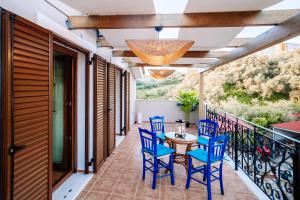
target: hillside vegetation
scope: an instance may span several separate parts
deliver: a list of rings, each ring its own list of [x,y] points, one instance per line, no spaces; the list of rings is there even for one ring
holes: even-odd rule
[[[300,111],[300,49],[295,51],[271,57],[255,55],[249,56],[219,67],[212,71],[205,73],[204,79],[205,85],[205,100],[216,107],[253,122],[267,127],[274,123],[296,120],[293,114]],[[161,93],[156,97],[167,99],[176,99],[180,90],[194,90],[198,91],[199,75],[196,70],[188,70],[185,76],[176,75],[170,79],[177,79],[171,87],[165,87],[169,84],[163,84],[154,88]],[[143,98],[141,95],[139,98]]]

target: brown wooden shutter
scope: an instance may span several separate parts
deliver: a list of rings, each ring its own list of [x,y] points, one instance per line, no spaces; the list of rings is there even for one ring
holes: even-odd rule
[[[94,55],[94,159],[95,159],[93,172],[97,172],[97,171],[105,159],[106,157],[106,143],[107,145],[106,138],[106,109],[107,111],[106,104],[106,61],[100,57],[96,55]]]
[[[116,99],[116,75],[115,70],[116,70],[113,64],[109,64],[108,67],[108,99],[107,97],[108,103],[107,102],[108,108],[108,120],[107,124],[108,128],[108,155],[110,155],[111,154],[115,147],[115,119]]]
[[[51,87],[52,75],[52,36],[50,32],[22,18],[17,16],[13,19],[12,36],[13,43],[12,82],[12,108],[13,110],[12,123],[13,144],[19,146],[25,145],[24,149],[15,153],[13,157],[13,199],[17,200],[22,199],[26,200],[31,199],[50,199],[51,181],[51,158],[52,108],[52,91]]]
[[[127,134],[130,129],[130,74],[131,73],[127,72],[125,74],[125,126],[126,128],[125,133]]]

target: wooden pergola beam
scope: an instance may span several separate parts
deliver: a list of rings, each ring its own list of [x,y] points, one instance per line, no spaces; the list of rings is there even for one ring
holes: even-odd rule
[[[196,64],[172,64],[165,66],[162,67],[174,67],[191,68],[197,68],[208,67],[209,65],[209,63],[200,63]],[[127,64],[131,67],[143,67],[141,68],[148,67],[155,67],[159,68],[163,66],[150,65],[146,63],[134,63],[130,62]]]
[[[210,70],[221,65],[225,64],[246,56],[254,53],[287,40],[291,38],[295,37],[300,34],[300,14],[297,14],[297,15],[276,26],[254,38],[245,44],[231,51],[227,54],[212,63]]]
[[[227,54],[229,52],[227,51],[188,51],[181,57],[186,58],[218,58],[223,56]],[[116,50],[112,51],[112,56],[115,57],[136,57],[136,55],[131,51],[125,51]]]
[[[227,47],[231,47],[234,48],[239,47],[250,41],[251,38],[234,38],[227,46]]]
[[[153,28],[156,26],[160,25],[164,27],[179,27],[183,28],[206,27],[233,27],[256,26],[277,25],[299,13],[299,9],[293,9],[291,10],[279,10],[257,11],[222,12],[200,13],[171,14],[156,14],[134,15],[104,15],[82,16],[72,16],[68,17],[69,29],[117,29],[140,28]]]

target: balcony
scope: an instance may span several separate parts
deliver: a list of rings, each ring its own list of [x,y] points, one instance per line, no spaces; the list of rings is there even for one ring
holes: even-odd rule
[[[230,114],[213,108],[207,105],[205,107],[206,118],[217,121],[219,125],[218,134],[228,133],[230,137],[225,157],[224,174],[224,184],[225,196],[221,195],[218,182],[212,182],[213,199],[296,199],[297,192],[294,189],[294,185],[297,181],[297,176],[299,176],[299,166],[297,162],[299,161],[299,141],[255,124],[248,122]],[[141,177],[142,161],[140,140],[137,128],[140,127],[150,129],[150,123],[144,123],[140,125],[134,125],[129,133],[122,143],[117,147],[114,153],[103,165],[76,199],[97,199],[105,197],[113,199],[207,199],[206,187],[193,181],[189,190],[185,189],[186,177],[186,169],[182,166],[175,163],[175,186],[172,186],[168,177],[158,180],[156,190],[151,189],[152,174],[146,174],[146,179],[144,183]],[[197,136],[197,130],[195,124],[186,131]],[[166,131],[174,131],[176,127],[171,122],[166,125]],[[176,149],[184,152],[184,145]]]
[[[185,168],[181,165],[175,164],[175,186],[171,186],[170,178],[166,177],[158,180],[156,190],[151,189],[152,174],[146,172],[146,179],[144,183],[141,178],[142,172],[142,157],[140,152],[141,146],[137,127],[150,128],[149,123],[144,123],[141,125],[135,125],[120,145],[116,149],[113,155],[109,157],[100,169],[98,173],[94,175],[91,180],[77,198],[78,199],[92,200],[97,199],[187,199],[207,199],[206,187],[202,185],[192,181],[191,186],[189,190],[185,190],[186,176]],[[212,183],[213,199],[244,199],[251,200],[257,198],[250,190],[237,174],[230,164],[227,161],[224,166],[224,182],[225,196],[220,195],[219,184],[217,181]],[[174,131],[174,124],[166,124],[166,131]],[[192,127],[188,131],[196,135],[197,133],[196,128]]]

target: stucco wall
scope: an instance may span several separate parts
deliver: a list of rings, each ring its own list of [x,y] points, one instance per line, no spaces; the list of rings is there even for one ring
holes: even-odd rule
[[[136,115],[138,114],[137,113],[141,112],[143,116],[143,121],[149,121],[149,117],[152,116],[158,115],[162,115],[165,117],[165,121],[168,122],[174,122],[178,119],[184,119],[184,115],[183,111],[181,111],[180,107],[177,106],[177,102],[176,101],[162,100],[136,100]],[[191,113],[190,120],[194,124],[198,118],[198,110],[196,111]]]

